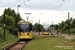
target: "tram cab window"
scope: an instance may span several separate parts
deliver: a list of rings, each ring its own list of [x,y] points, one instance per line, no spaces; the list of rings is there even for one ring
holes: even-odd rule
[[[30,31],[29,28],[29,24],[19,24],[19,32],[29,32]]]
[[[48,32],[50,30],[48,29],[43,29],[44,32]]]

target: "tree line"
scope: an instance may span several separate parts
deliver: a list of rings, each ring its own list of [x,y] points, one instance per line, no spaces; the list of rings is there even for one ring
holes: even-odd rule
[[[8,9],[5,9],[3,13],[0,17],[0,26],[3,27],[4,21],[4,16],[5,18],[6,29],[10,31],[10,33],[13,33],[13,30],[17,28],[18,28],[18,24],[17,24],[21,19],[22,21],[20,14],[15,12],[14,8],[12,11],[11,8],[6,8]]]
[[[11,8],[6,8],[8,9],[5,9],[3,13],[0,17],[0,27],[3,27],[4,21],[4,17],[5,15],[5,19],[6,29],[10,31],[10,33],[14,34],[13,33],[13,30],[16,29],[18,29],[18,22],[21,20],[23,20],[18,12],[17,14],[14,9],[12,11]],[[42,28],[43,30],[43,25],[36,23],[32,26],[33,30],[32,28],[33,31],[37,30],[37,31],[41,31]],[[41,30],[39,30],[39,29],[40,29]]]
[[[58,24],[49,26],[51,27],[55,27],[55,30],[57,30],[57,27],[59,31],[63,33],[68,34],[68,30],[70,27],[70,32],[71,34],[75,34],[75,18],[73,19],[74,18],[70,18],[68,21],[68,19],[64,21],[63,21],[57,25]],[[68,24],[69,24],[69,25],[68,26]]]

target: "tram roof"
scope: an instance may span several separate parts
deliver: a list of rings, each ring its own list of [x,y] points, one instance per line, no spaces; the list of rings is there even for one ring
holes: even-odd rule
[[[42,28],[45,29],[50,29],[48,28]]]
[[[20,24],[22,22],[29,22],[29,24],[33,24],[29,21],[22,20],[17,23]]]

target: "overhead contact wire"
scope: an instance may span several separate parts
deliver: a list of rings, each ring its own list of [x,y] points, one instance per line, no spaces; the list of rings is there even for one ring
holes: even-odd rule
[[[60,7],[61,6],[64,4],[66,4],[66,3],[70,1],[71,0],[69,0],[64,3],[64,1],[62,2],[53,14],[52,17]],[[48,19],[47,23],[49,21],[49,17]],[[45,21],[45,23],[46,23],[46,22]]]

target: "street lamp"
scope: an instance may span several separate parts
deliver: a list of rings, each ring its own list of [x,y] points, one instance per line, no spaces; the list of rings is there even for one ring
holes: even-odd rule
[[[39,20],[39,35],[40,33],[40,18]]]
[[[68,34],[70,37],[70,20],[69,22],[70,13],[68,11]]]
[[[53,21],[51,21],[51,22],[53,26]]]
[[[53,30],[53,21],[51,21],[52,25],[51,28],[52,26],[52,32]]]
[[[28,19],[31,13],[25,13],[27,20],[28,22]]]
[[[20,5],[18,5],[17,8],[17,12],[19,15],[19,9]]]

